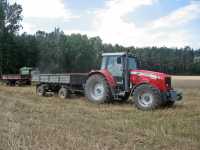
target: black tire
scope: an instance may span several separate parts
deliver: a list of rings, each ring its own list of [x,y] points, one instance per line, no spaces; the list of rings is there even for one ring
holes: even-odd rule
[[[172,108],[175,103],[175,101],[167,101],[163,102],[162,106],[165,107],[170,108],[171,106]]]
[[[10,86],[16,86],[16,81],[10,81]]]
[[[37,87],[36,92],[38,96],[45,96],[46,92],[45,87],[44,85],[41,85]]]
[[[31,87],[32,83],[30,79],[27,83],[27,85],[30,85]]]
[[[101,75],[96,74],[91,76],[90,76],[86,82],[85,89],[85,95],[88,100],[94,103],[101,104],[109,101],[110,99],[111,101],[111,94],[110,89],[108,83],[107,83],[105,78]]]
[[[120,98],[122,99],[121,100],[124,102],[128,101],[130,96],[130,94],[125,94],[125,96]]]
[[[69,91],[65,88],[61,88],[58,93],[58,95],[61,99],[65,99],[70,97],[70,95]]]
[[[162,101],[160,93],[160,91],[150,85],[146,84],[142,84],[144,85],[141,85],[134,90],[133,96],[135,105],[138,109],[146,111],[151,110],[153,110],[161,106]]]
[[[11,82],[10,81],[6,81],[6,85],[9,86],[11,86]]]
[[[19,87],[23,84],[19,81],[16,81],[16,84],[15,85]]]

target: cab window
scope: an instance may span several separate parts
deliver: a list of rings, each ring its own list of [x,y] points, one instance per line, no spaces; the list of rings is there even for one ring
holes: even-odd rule
[[[113,76],[117,77],[121,77],[123,73],[123,70],[122,57],[118,56],[112,56],[108,58],[108,62],[107,67],[108,70]]]
[[[136,70],[137,68],[137,63],[135,59],[136,58],[130,57],[128,59],[128,69],[131,70]]]

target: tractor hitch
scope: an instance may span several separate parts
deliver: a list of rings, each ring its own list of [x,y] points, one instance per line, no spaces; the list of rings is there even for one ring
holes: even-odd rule
[[[183,95],[181,91],[177,90],[170,90],[170,91],[166,93],[167,97],[167,100],[174,101],[174,102],[177,101],[181,101],[183,97],[182,95]]]

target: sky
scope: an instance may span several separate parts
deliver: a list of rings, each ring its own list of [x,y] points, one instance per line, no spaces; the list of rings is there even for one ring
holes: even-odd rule
[[[10,4],[16,2],[22,5],[23,9],[23,30],[20,32],[26,32],[33,35],[36,31],[40,30],[48,32],[52,32],[55,27],[59,28],[67,34],[77,33],[86,34],[90,37],[97,36],[101,37],[104,43],[118,44],[126,47],[131,46],[141,47],[152,46],[156,46],[160,47],[164,46],[169,47],[179,47],[190,46],[194,48],[200,48],[200,0],[10,0]]]

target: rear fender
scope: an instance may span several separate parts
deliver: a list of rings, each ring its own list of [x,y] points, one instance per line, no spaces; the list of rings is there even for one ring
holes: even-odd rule
[[[88,77],[92,76],[90,75],[99,74],[103,76],[104,77],[111,88],[115,88],[116,86],[116,82],[112,75],[108,70],[104,69],[103,70],[99,70],[91,71],[88,76]]]

